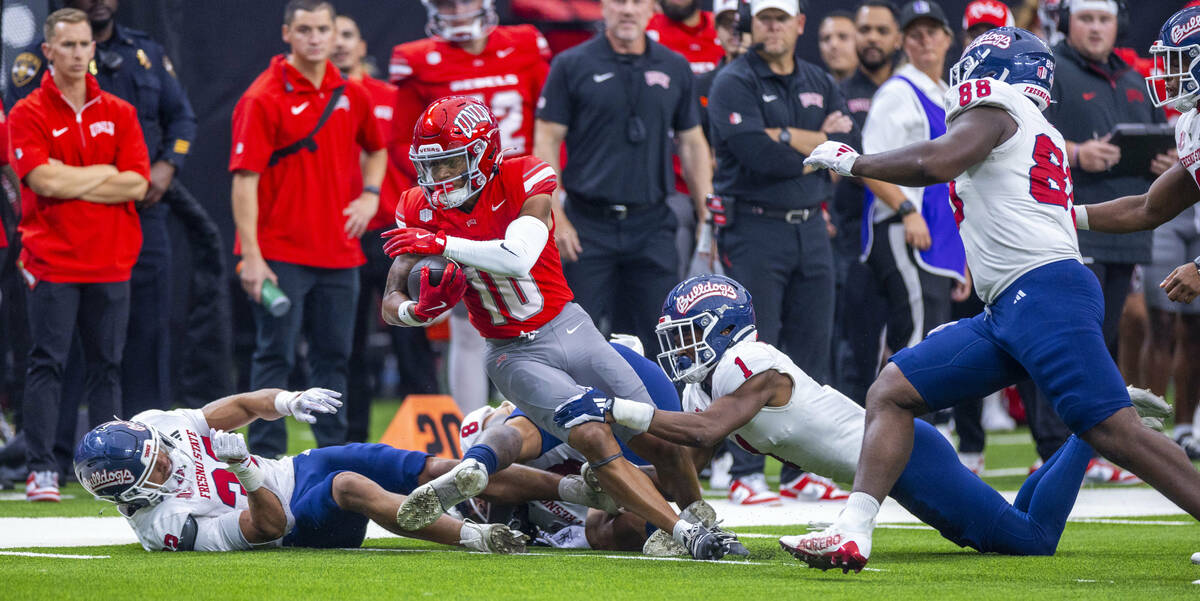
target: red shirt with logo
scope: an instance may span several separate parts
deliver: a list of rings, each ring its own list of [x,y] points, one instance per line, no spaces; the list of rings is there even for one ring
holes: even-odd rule
[[[372,231],[391,226],[400,194],[416,183],[389,160],[382,186],[378,211],[368,224],[367,230]],[[385,145],[390,145],[394,131],[392,124],[397,93],[397,86],[365,75],[360,81],[369,93],[372,103],[372,111],[378,123]],[[354,178],[356,188],[361,190],[362,182],[361,170]]]
[[[550,47],[537,29],[529,25],[499,26],[490,33],[484,50],[476,56],[453,44],[436,38],[427,38],[399,45],[394,48],[389,69],[390,81],[399,87],[393,124],[395,137],[390,149],[391,160],[415,181],[415,171],[408,157],[414,127],[420,115],[429,104],[442,97],[454,95],[472,96],[487,105],[495,116],[501,131],[501,144],[506,156],[520,156],[532,153],[536,103],[549,71]]]
[[[552,225],[548,241],[528,276],[521,278],[499,276],[471,267],[464,269],[470,285],[464,298],[471,322],[484,337],[501,339],[510,338],[535,330],[556,317],[573,295],[564,277]],[[497,175],[485,186],[471,211],[433,209],[418,186],[404,192],[396,213],[398,227],[415,227],[435,232],[440,230],[451,236],[481,241],[503,239],[509,224],[519,217],[524,203],[533,196],[553,193],[557,185],[557,177],[550,166],[537,158],[528,156],[503,160]]]
[[[714,70],[724,57],[724,51],[720,44],[715,25],[715,19],[712,13],[707,11],[698,11],[700,19],[696,26],[692,27],[671,20],[661,13],[653,15],[647,27],[647,35],[672,50],[684,56],[688,61],[695,76]],[[677,155],[673,159],[674,171],[676,175],[676,190],[687,195],[688,189],[682,175],[682,167]]]
[[[361,194],[361,150],[374,151],[384,148],[384,140],[374,114],[371,96],[362,83],[345,80],[333,64],[327,61],[321,86],[316,87],[282,56],[278,55],[244,93],[233,112],[232,144],[229,171],[246,170],[260,174],[258,189],[258,243],[265,259],[323,268],[351,268],[365,263],[359,241],[344,234],[344,208]],[[308,136],[324,111],[334,89],[344,85],[344,91],[331,115],[314,138],[317,151],[303,149],[269,165],[271,154]],[[234,253],[241,254],[240,240],[235,241]]]
[[[24,185],[24,178],[34,169],[54,159],[68,166],[114,165],[120,172],[133,171],[149,180],[150,168],[148,153],[134,107],[114,95],[101,91],[95,78],[87,74],[85,104],[78,112],[68,103],[51,77],[43,77],[41,86],[16,104],[9,114],[11,162],[22,183],[22,220],[19,227],[23,242],[21,260],[24,268],[32,278],[58,283],[102,283],[128,280],[141,248],[142,238],[140,222],[133,201],[116,204],[102,204],[76,199],[63,199],[40,196]]]

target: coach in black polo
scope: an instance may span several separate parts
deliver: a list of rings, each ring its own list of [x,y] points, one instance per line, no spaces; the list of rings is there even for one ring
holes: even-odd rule
[[[711,191],[711,161],[708,146],[700,129],[691,69],[684,57],[645,37],[645,27],[653,12],[654,0],[602,0],[606,32],[555,57],[538,105],[534,154],[558,170],[560,145],[565,140],[568,159],[560,178],[567,197],[564,208],[555,210],[555,234],[567,280],[577,299],[604,331],[619,329],[636,333],[650,353],[658,349],[654,329],[665,296],[676,283],[679,257],[674,243],[676,220],[664,201],[674,184],[672,160],[676,140],[684,176],[702,225],[707,219],[703,200]],[[709,253],[710,241],[699,249]]]

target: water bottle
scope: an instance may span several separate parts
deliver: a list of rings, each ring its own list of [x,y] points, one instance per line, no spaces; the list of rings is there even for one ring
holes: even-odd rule
[[[260,304],[273,316],[278,318],[285,314],[290,310],[291,304],[290,300],[278,286],[269,279],[264,279],[262,283]],[[243,264],[239,262],[235,271],[240,274]]]

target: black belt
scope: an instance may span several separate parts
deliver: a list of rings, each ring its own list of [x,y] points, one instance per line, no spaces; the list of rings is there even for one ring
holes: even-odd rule
[[[804,223],[814,216],[820,214],[820,206],[800,209],[787,209],[762,206],[739,200],[734,205],[736,213],[772,219],[780,219],[790,224]]]
[[[569,203],[568,208],[595,218],[623,220],[633,215],[643,213],[661,206],[661,203],[636,204],[613,204],[591,203],[568,197]]]

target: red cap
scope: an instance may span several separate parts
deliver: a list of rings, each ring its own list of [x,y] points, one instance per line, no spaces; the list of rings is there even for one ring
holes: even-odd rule
[[[1008,6],[999,0],[975,0],[967,5],[963,18],[963,30],[966,31],[977,25],[988,24],[995,27],[1014,26],[1014,19]]]

